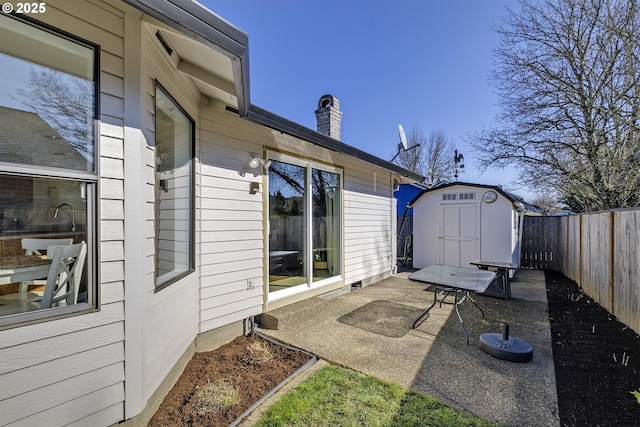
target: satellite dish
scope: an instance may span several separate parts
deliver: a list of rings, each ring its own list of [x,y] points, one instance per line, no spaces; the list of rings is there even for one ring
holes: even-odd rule
[[[390,161],[391,163],[395,160],[402,150],[407,151],[418,147],[421,144],[417,144],[412,147],[408,147],[407,139],[403,128],[402,125],[398,125],[398,132],[399,134],[400,142],[397,147],[397,152]]]
[[[403,127],[399,123],[398,127],[398,131],[400,140],[400,143],[405,151],[409,148],[408,147],[406,136]]]

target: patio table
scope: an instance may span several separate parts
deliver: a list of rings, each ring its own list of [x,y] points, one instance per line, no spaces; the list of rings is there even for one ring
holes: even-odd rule
[[[497,272],[497,278],[485,291],[483,295],[501,298],[509,300],[511,295],[511,291],[509,273],[510,270],[516,270],[518,267],[514,264],[506,262],[477,259],[472,260],[469,264],[477,266],[480,269],[487,270],[491,268],[495,269]]]
[[[279,268],[283,270],[286,274],[290,276],[292,275],[285,266],[285,258],[291,255],[296,254],[300,251],[286,250],[275,250],[275,251],[269,251],[270,270],[274,270]]]
[[[454,307],[466,338],[467,346],[469,343],[469,338],[468,333],[457,306],[468,297],[480,311],[484,318],[484,311],[470,295],[471,292],[478,293],[484,292],[495,277],[495,273],[485,270],[472,268],[442,265],[432,265],[415,272],[407,276],[411,280],[428,283],[433,285],[434,298],[432,304],[415,321],[413,325],[414,330],[423,321],[429,312],[435,305],[438,300],[438,292],[441,291],[454,294]],[[464,294],[461,300],[459,294]]]
[[[47,277],[51,264],[51,259],[35,255],[23,256],[12,256],[0,258],[0,285],[8,284],[23,281],[45,278]]]
[[[26,256],[12,256],[0,258],[0,285],[5,285],[18,282],[46,278],[49,272],[52,260],[45,257],[34,255]],[[38,309],[41,303],[35,301],[32,293],[22,292],[0,296],[0,316],[5,316]]]

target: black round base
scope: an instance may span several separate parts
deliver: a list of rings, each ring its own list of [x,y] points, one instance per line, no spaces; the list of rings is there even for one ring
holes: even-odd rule
[[[532,361],[533,349],[529,343],[516,337],[507,337],[506,341],[502,333],[485,333],[480,336],[480,348],[487,353],[497,358],[513,362],[523,363]]]

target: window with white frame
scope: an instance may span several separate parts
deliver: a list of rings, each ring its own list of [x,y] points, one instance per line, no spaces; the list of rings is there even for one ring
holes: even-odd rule
[[[95,121],[98,114],[98,47],[60,31],[9,15],[0,15],[0,123],[0,252],[0,328],[13,326],[92,309],[97,306],[96,224],[97,182],[95,139]]]
[[[338,168],[282,154],[272,153],[268,169],[269,209],[269,293],[290,294],[314,285],[333,282],[342,276],[342,172]]]
[[[188,274],[194,270],[194,245],[193,241],[194,219],[194,173],[193,168],[195,123],[161,85],[157,83],[155,103],[155,154],[156,158],[155,185],[155,202],[156,288],[162,288]]]

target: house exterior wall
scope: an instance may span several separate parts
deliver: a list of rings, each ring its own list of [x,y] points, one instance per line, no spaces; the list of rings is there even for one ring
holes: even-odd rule
[[[198,125],[199,107],[199,93],[187,77],[177,72],[155,37],[155,28],[148,24],[152,19],[144,17],[138,30],[141,38],[141,72],[137,80],[141,87],[142,101],[131,100],[142,107],[142,140],[125,141],[139,146],[138,163],[143,172],[137,185],[129,187],[125,199],[125,213],[139,209],[139,201],[143,200],[142,215],[137,218],[140,222],[132,223],[126,238],[142,241],[141,252],[136,259],[129,260],[127,255],[127,265],[140,262],[139,277],[130,277],[125,286],[133,286],[140,305],[133,306],[127,315],[138,316],[134,311],[142,311],[141,318],[128,326],[141,329],[140,344],[127,341],[127,362],[135,361],[136,370],[127,370],[127,380],[137,378],[138,388],[129,387],[127,397],[139,396],[139,402],[135,405],[133,400],[127,403],[127,416],[135,415],[145,404],[193,341],[198,333],[199,313],[199,264],[196,262],[196,271],[160,290],[155,288],[155,148],[155,110],[156,80],[166,90],[196,123],[196,150],[198,149],[200,129]],[[199,223],[196,209],[195,237],[196,259],[198,259],[199,237]],[[125,222],[130,220],[127,214]]]
[[[0,425],[109,425],[124,418],[125,381],[124,240],[124,91],[124,36],[125,14],[123,10],[101,2],[67,2],[54,1],[46,3],[46,12],[36,18],[40,21],[101,45],[99,147],[100,195],[99,230],[100,310],[92,313],[0,331]]]
[[[486,188],[474,186],[454,185],[424,193],[413,205],[414,210],[413,263],[414,267],[421,268],[429,265],[442,263],[441,246],[441,211],[442,207],[462,204],[475,205],[478,218],[478,258],[495,261],[512,262],[518,241],[517,214],[511,201],[499,193],[496,201],[490,204],[482,201],[482,194],[491,188]],[[443,193],[472,193],[476,194],[473,200],[443,200]]]
[[[200,138],[209,140],[202,147],[202,204],[206,204],[204,193],[212,194],[211,205],[211,226],[219,230],[202,241],[204,247],[214,248],[211,257],[218,269],[241,268],[235,272],[229,272],[238,300],[241,309],[221,320],[228,323],[230,316],[239,316],[236,320],[246,318],[249,300],[256,302],[260,299],[266,301],[264,309],[269,310],[320,293],[338,289],[356,282],[377,279],[390,275],[394,264],[391,252],[395,239],[391,231],[392,223],[395,213],[392,208],[392,173],[320,147],[303,143],[297,138],[243,120],[213,103],[202,110],[202,127],[207,129]],[[266,292],[264,240],[266,236],[266,196],[264,192],[266,176],[247,166],[254,153],[268,159],[269,152],[279,152],[343,169],[343,279],[318,289],[313,287],[303,294],[289,297],[276,301],[270,301]],[[205,189],[205,169],[211,175],[220,176],[210,190]],[[251,195],[248,191],[250,181],[261,182],[261,192]],[[202,295],[207,295],[206,272],[203,260]],[[259,290],[246,291],[247,279],[254,279]],[[224,293],[226,299],[233,295],[224,287],[209,289]],[[212,283],[220,284],[216,277],[211,277]],[[223,301],[219,295],[217,302]],[[208,330],[202,326],[201,332]]]
[[[396,238],[393,232],[393,223],[396,217],[395,213],[391,186],[392,181],[391,176],[388,172],[376,171],[362,164],[357,168],[355,166],[346,172],[344,197],[345,211],[345,284],[349,285],[358,282],[366,284],[370,281],[389,276],[395,265],[395,258],[392,253]]]
[[[341,280],[319,289],[313,289],[298,299],[361,282],[368,283],[390,275],[395,264],[393,226],[396,216],[392,190],[393,174],[386,170],[250,122],[224,109],[224,104],[203,98],[191,79],[181,73],[160,48],[154,30],[164,25],[117,0],[83,2],[47,1],[47,13],[37,17],[42,22],[100,45],[100,118],[98,139],[99,173],[99,311],[77,316],[0,331],[0,425],[111,425],[140,414],[178,366],[195,350],[195,339],[203,334],[212,334],[271,308],[266,293],[266,196],[263,191],[266,175],[247,166],[251,156],[274,150],[335,166],[343,170],[343,274]],[[195,121],[196,155],[195,272],[158,291],[155,287],[154,208],[155,165],[154,140],[155,84],[156,79]],[[259,181],[261,188],[255,195],[249,192],[249,183]],[[250,278],[255,287],[247,287]]]

